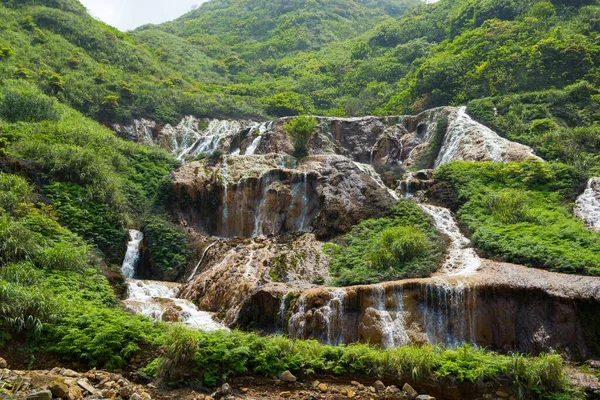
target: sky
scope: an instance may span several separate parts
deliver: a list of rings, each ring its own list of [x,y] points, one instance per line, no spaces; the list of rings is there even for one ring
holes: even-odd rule
[[[90,14],[104,22],[123,31],[131,30],[148,23],[160,23],[172,20],[182,15],[201,3],[207,0],[80,0],[83,5],[88,8]]]

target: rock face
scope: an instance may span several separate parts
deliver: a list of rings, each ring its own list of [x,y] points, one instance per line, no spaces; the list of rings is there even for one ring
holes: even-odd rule
[[[233,326],[240,324],[246,326],[255,325],[274,332],[283,331],[290,300],[285,297],[291,292],[299,292],[324,283],[328,276],[328,260],[322,251],[322,243],[316,240],[313,234],[291,234],[271,238],[218,240],[209,250],[188,283],[181,288],[180,296],[195,301],[202,310],[214,312],[226,325]],[[211,245],[205,244],[205,248]]]
[[[443,107],[426,111],[416,116],[342,118],[317,117],[318,127],[308,146],[310,155],[341,155],[359,163],[381,165],[414,165],[432,146],[435,153],[427,155],[428,161],[424,168],[438,167],[444,163],[454,160],[487,161],[521,161],[528,157],[535,156],[531,148],[503,139],[488,128],[470,118],[465,107]],[[216,150],[235,155],[276,154],[293,154],[293,145],[282,127],[288,118],[262,123],[243,120],[211,120],[186,117],[176,126],[167,125],[161,128],[151,121],[139,120],[130,126],[114,125],[115,132],[128,139],[142,143],[159,145],[169,150],[181,160],[189,160],[201,154],[210,154]]]
[[[303,292],[293,306],[287,329],[292,338],[314,338],[325,343],[338,344],[360,341],[380,344],[387,347],[413,343],[442,343],[450,346],[467,342],[503,351],[514,350],[535,354],[553,349],[560,349],[572,357],[585,359],[597,351],[593,346],[600,309],[600,279],[557,274],[513,265],[485,261],[485,265],[480,273],[469,278],[442,276],[426,279],[393,282],[376,285],[334,289],[319,288]]]
[[[254,237],[266,235],[277,235],[289,232],[302,232],[313,231],[320,237],[330,237],[347,231],[361,219],[383,216],[394,205],[394,193],[386,188],[371,166],[360,164],[338,155],[312,156],[297,160],[292,157],[268,154],[252,156],[225,156],[214,165],[208,162],[191,162],[173,174],[172,212],[180,223],[210,236],[233,237]]]

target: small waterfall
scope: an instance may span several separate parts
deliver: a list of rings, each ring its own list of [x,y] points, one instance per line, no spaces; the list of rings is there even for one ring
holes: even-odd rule
[[[134,277],[136,269],[140,256],[139,252],[140,246],[144,236],[142,232],[135,230],[129,230],[130,239],[127,245],[127,249],[123,263],[121,268],[124,278],[130,279]]]
[[[264,227],[265,213],[268,213],[267,207],[268,203],[268,194],[272,181],[270,173],[265,175],[261,176],[259,180],[264,186],[263,187],[261,199],[257,210],[254,210],[255,214],[255,220],[254,229],[252,235],[254,237],[258,237],[264,235]]]
[[[462,160],[464,155],[461,155],[462,147],[469,148],[473,146],[473,142],[475,138],[477,142],[483,143],[483,149],[485,152],[487,161],[500,162],[508,161],[507,159],[510,147],[515,144],[498,135],[496,132],[474,120],[467,113],[467,107],[460,107],[455,117],[449,125],[441,148],[435,163],[435,169],[444,164],[456,160]],[[523,146],[523,149],[529,153],[528,156],[538,158],[529,147]],[[471,160],[481,160],[478,158],[473,158],[473,155],[468,155],[467,158]]]
[[[244,155],[254,155],[257,149],[261,142],[263,137],[267,132],[271,130],[274,121],[271,121],[266,123],[262,123],[257,127],[253,127],[250,132],[249,136],[256,133],[256,136],[251,143],[247,148]]]
[[[287,296],[283,295],[281,299],[281,301],[277,316],[277,322],[279,326],[280,324],[280,329],[279,329],[282,334],[285,330],[286,320],[286,314],[288,307],[287,301]]]
[[[419,204],[420,208],[433,219],[435,227],[442,233],[448,236],[451,241],[448,251],[447,258],[442,268],[443,272],[450,276],[468,276],[473,274],[481,267],[481,260],[472,247],[470,240],[463,235],[460,230],[449,209],[425,204]]]
[[[319,310],[322,314],[324,320],[323,323],[324,329],[326,333],[326,343],[333,345],[340,345],[344,343],[343,327],[344,317],[344,302],[347,297],[345,290],[339,289],[330,294],[330,298],[326,306]]]
[[[224,120],[211,120],[206,128],[199,132],[193,132],[196,139],[190,146],[181,150],[180,151],[177,158],[181,161],[188,157],[193,157],[202,154],[211,154],[218,149],[219,149],[223,142],[230,142],[232,137],[238,134],[243,128],[244,121]]]
[[[221,166],[222,164],[221,173],[221,179],[223,187],[222,214],[222,218],[223,230],[224,232],[228,232],[227,227],[228,229],[228,221],[229,215],[228,200],[229,178],[229,168],[227,156],[224,155],[222,161]]]
[[[405,190],[404,197],[406,198],[410,198],[412,197],[411,188],[411,181],[413,180],[414,176],[415,175],[411,172],[407,172],[406,176],[405,185]]]
[[[308,232],[309,228],[308,223],[310,222],[308,217],[309,201],[309,195],[308,174],[304,173],[300,173],[292,178],[298,181],[292,184],[293,208],[295,210],[299,210],[296,220],[296,230],[299,232]]]
[[[288,323],[288,334],[290,338],[295,339],[305,339],[306,321],[306,314],[307,300],[306,296],[303,295],[298,298],[297,307],[298,311],[291,316]]]
[[[600,178],[596,177],[594,178],[590,178],[586,189],[582,195],[577,198],[574,209],[574,214],[585,222],[587,226],[597,231],[600,231]]]
[[[219,242],[217,241],[216,241],[207,246],[202,255],[198,263],[191,274],[190,275],[187,280],[187,282],[191,281],[193,279],[202,263],[209,250]]]
[[[172,322],[179,321],[193,328],[208,330],[223,329],[223,326],[214,321],[210,313],[200,311],[188,300],[176,298],[180,284],[165,282],[136,280],[131,279],[135,274],[135,267],[139,258],[140,244],[143,239],[143,233],[131,229],[127,252],[122,267],[123,274],[127,279],[129,297],[124,302],[129,308],[138,313],[160,321]]]
[[[408,344],[409,340],[408,334],[405,326],[404,313],[404,308],[403,291],[401,287],[394,293],[395,309],[390,312],[387,308],[387,295],[384,287],[378,285],[374,287],[372,296],[374,297],[373,302],[375,305],[375,309],[379,312],[382,332],[381,346],[384,348],[390,348]]]
[[[453,286],[441,279],[440,281],[421,285],[421,296],[424,300],[419,307],[422,323],[430,343],[435,344],[443,343],[448,346],[456,346],[465,342],[475,343],[475,291],[463,282],[459,282],[457,286]]]

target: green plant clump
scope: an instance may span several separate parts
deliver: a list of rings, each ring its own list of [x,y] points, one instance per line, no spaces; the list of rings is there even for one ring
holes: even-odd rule
[[[284,125],[284,129],[288,136],[292,138],[294,145],[294,157],[304,157],[308,155],[308,145],[311,138],[318,123],[315,117],[311,116],[300,116],[287,121]]]
[[[397,205],[389,217],[363,221],[353,228],[351,232],[344,236],[339,244],[328,243],[323,248],[331,258],[330,270],[334,279],[335,284],[343,286],[358,284],[367,284],[411,277],[426,277],[436,270],[440,262],[443,252],[443,244],[432,225],[427,215],[423,213],[413,201],[407,200],[402,200]]]

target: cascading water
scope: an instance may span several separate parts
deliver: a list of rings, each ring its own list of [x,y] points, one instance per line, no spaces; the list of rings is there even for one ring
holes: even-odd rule
[[[421,297],[424,301],[420,304],[419,309],[423,326],[429,342],[435,344],[443,343],[448,346],[455,346],[467,342],[475,343],[475,292],[468,284],[461,282],[454,286],[443,280],[440,280],[432,284],[421,284]]]
[[[462,234],[450,210],[440,207],[424,204],[419,204],[420,208],[433,219],[435,227],[442,233],[446,235],[450,238],[450,244],[446,260],[441,270],[447,275],[452,276],[469,276],[475,273],[481,266],[481,260],[473,248],[469,239]]]
[[[143,239],[143,233],[139,231],[135,230],[129,230],[130,241],[128,242],[126,254],[122,266],[122,273],[125,278],[130,279],[134,277],[136,269],[137,264],[139,261],[139,250],[141,243]]]
[[[392,190],[386,186],[382,180],[380,175],[376,172],[372,165],[359,163],[357,162],[353,162],[356,167],[362,172],[367,175],[380,187],[387,190],[388,192],[395,200],[399,200],[399,196]]]
[[[256,136],[251,143],[247,148],[244,155],[254,155],[257,149],[261,142],[263,137],[267,132],[271,130],[274,121],[271,121],[267,123],[262,123],[257,127],[253,127],[250,132],[249,137],[256,133]]]
[[[223,142],[229,141],[242,130],[246,124],[244,121],[224,120],[211,120],[206,128],[198,132],[194,132],[196,140],[187,148],[180,149],[177,158],[182,161],[188,157],[193,157],[202,154],[210,154],[217,150]]]
[[[589,179],[587,187],[583,194],[576,200],[574,211],[575,215],[583,220],[587,226],[597,231],[600,231],[600,178],[597,177]]]
[[[379,312],[381,326],[382,324],[381,333],[382,337],[381,342],[381,346],[385,348],[390,348],[408,344],[409,340],[408,334],[405,327],[403,291],[401,287],[394,293],[395,309],[391,312],[387,310],[387,295],[384,287],[377,285],[374,289],[372,294],[376,310]]]
[[[129,297],[123,302],[134,311],[154,319],[169,322],[179,321],[190,327],[205,330],[225,329],[224,327],[213,320],[211,314],[197,309],[190,301],[177,298],[179,284],[167,282],[146,281],[131,279],[135,274],[135,269],[140,257],[140,245],[144,235],[140,231],[130,230],[130,240],[127,246],[127,252],[122,265],[122,273],[127,279]]]
[[[306,314],[307,300],[306,296],[301,295],[297,302],[297,312],[293,314],[290,318],[288,322],[288,333],[291,339],[304,339],[306,328]]]

